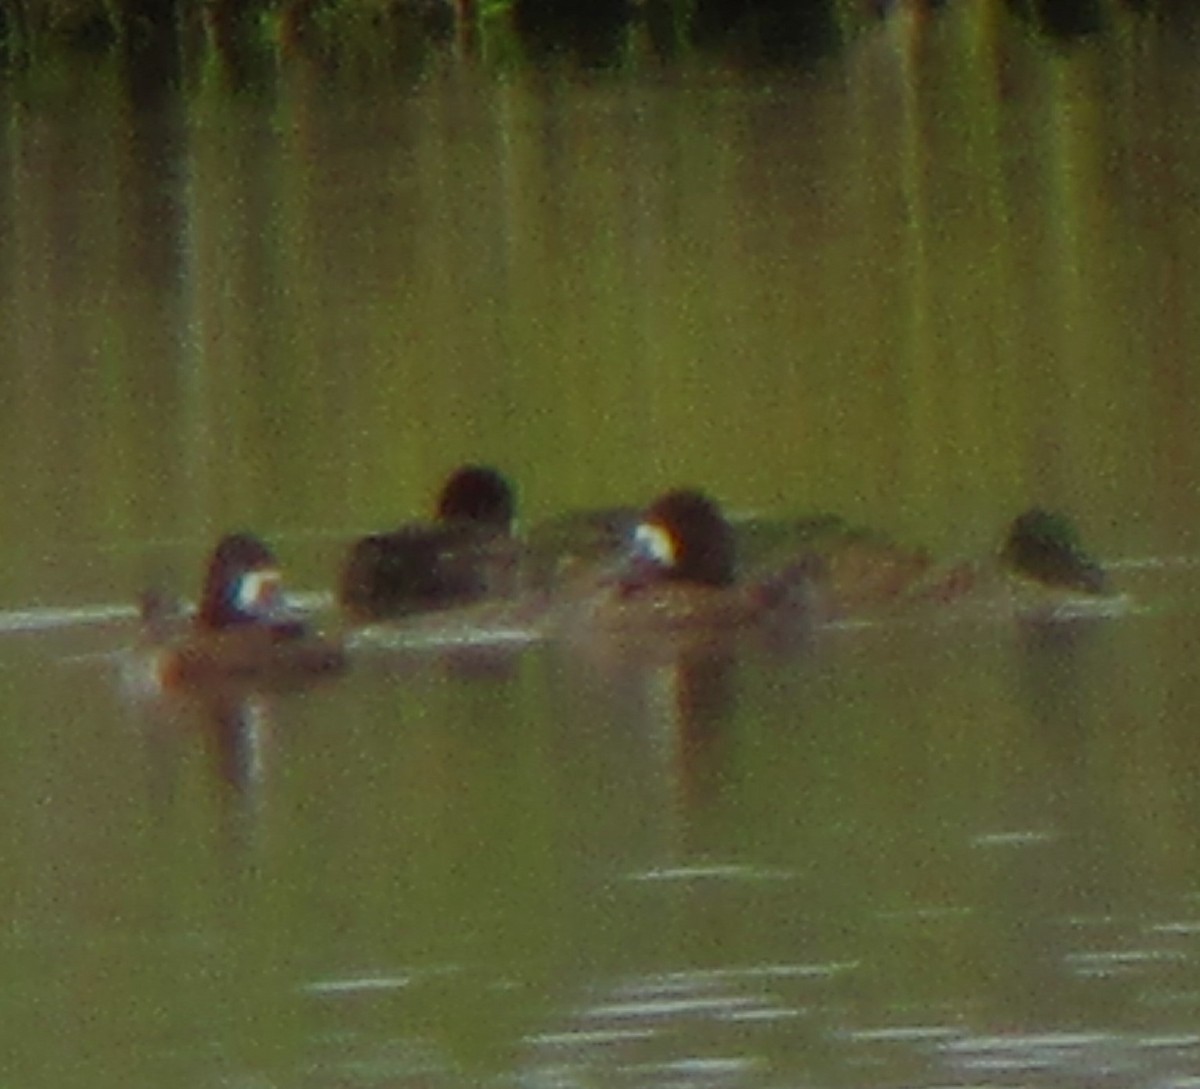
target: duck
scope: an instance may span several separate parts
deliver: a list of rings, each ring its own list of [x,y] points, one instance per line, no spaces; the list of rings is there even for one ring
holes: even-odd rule
[[[443,484],[436,501],[434,521],[405,524],[392,531],[368,535],[351,545],[341,571],[336,599],[351,623],[370,623],[422,612],[442,610],[513,592],[519,573],[519,554],[514,537],[516,506],[514,488],[506,476],[491,466],[465,465],[452,472]]]
[[[230,682],[288,684],[343,671],[347,662],[340,643],[314,633],[306,622],[288,608],[283,595],[280,567],[271,549],[258,537],[245,531],[223,535],[210,555],[198,608],[192,618],[164,616],[156,596],[143,601],[144,619],[154,655],[156,680],[162,689],[214,686]]]
[[[1064,512],[1034,506],[1021,513],[1010,523],[1001,546],[999,559],[1002,567],[1015,575],[1049,587],[1091,595],[1104,596],[1112,593],[1108,577],[1102,566],[1084,550],[1081,535],[1073,519]]]
[[[907,603],[982,608],[989,613],[1037,622],[1121,614],[1130,605],[1126,596],[1115,591],[1103,566],[1085,550],[1076,522],[1064,511],[1037,506],[1024,510],[1006,525],[997,547],[989,556],[936,565],[906,596]]]
[[[686,487],[665,492],[647,505],[631,527],[623,553],[610,567],[561,591],[569,603],[561,614],[594,628],[622,631],[662,632],[666,630],[727,631],[745,628],[773,617],[812,617],[818,605],[810,593],[823,569],[819,559],[809,553],[767,576],[739,579],[735,530],[717,501],[701,489]]]

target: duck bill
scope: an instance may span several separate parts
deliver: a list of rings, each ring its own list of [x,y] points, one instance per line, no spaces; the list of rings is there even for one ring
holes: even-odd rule
[[[642,590],[661,581],[665,575],[664,567],[654,558],[640,551],[633,551],[618,566],[614,574],[614,582],[622,592],[630,593]]]
[[[617,583],[625,592],[632,592],[659,582],[670,576],[677,559],[674,539],[667,529],[651,522],[642,522],[635,530],[627,553],[618,570]]]
[[[303,621],[300,613],[288,602],[284,594],[280,572],[272,567],[245,573],[239,581],[236,593],[236,610],[246,620],[278,627],[285,627],[299,624]]]

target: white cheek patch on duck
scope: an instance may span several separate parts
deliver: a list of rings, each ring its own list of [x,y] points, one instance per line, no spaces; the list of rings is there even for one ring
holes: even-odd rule
[[[277,569],[268,568],[245,573],[238,581],[234,599],[235,608],[246,614],[260,614],[270,610],[279,598],[281,586],[281,575]]]
[[[637,553],[666,568],[673,568],[677,560],[676,543],[670,532],[663,527],[651,522],[643,522],[637,526],[633,536],[634,547]]]

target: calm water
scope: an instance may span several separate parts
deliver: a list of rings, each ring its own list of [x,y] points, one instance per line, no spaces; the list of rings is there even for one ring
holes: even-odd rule
[[[920,33],[900,21],[806,76],[699,73],[578,80],[434,72],[414,86],[338,87],[298,67],[269,90],[234,92],[210,75],[181,98],[134,110],[104,72],[69,72],[30,89],[0,88],[0,450],[0,826],[0,1007],[7,1028],[0,1087],[461,1087],[1007,1086],[1190,1089],[1200,1083],[1200,678],[1200,426],[1200,145],[1189,104],[1200,100],[1194,46],[1135,23],[1064,52],[1040,48],[986,3],[964,3]],[[494,460],[517,477],[529,520],[698,482],[740,512],[836,511],[949,554],[986,555],[1007,518],[1032,501],[1069,507],[1134,604],[1111,619],[1039,628],[984,614],[821,630],[802,646],[705,656],[556,643],[450,654],[374,650],[339,684],[225,706],[151,707],[125,692],[115,656],[132,638],[129,603],[152,580],[194,595],[201,557],[221,530],[253,526],[276,544],[298,588],[325,590],[348,538],[425,511],[439,476],[464,459]]]

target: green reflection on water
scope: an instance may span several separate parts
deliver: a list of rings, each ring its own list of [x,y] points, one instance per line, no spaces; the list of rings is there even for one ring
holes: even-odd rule
[[[739,508],[830,509],[951,550],[986,547],[1009,514],[1035,500],[1072,506],[1097,527],[1191,509],[1183,488],[1150,502],[1153,482],[1191,446],[1174,405],[1196,319],[1189,294],[1195,221],[1184,195],[1196,144],[1172,119],[1187,82],[1148,24],[1053,56],[988,7],[959,9],[918,31],[890,26],[824,76],[776,80],[599,80],[587,85],[517,79],[500,86],[458,70],[409,93],[359,97],[302,77],[280,85],[270,109],[212,90],[146,115],[125,111],[110,82],[79,79],[67,106],[9,104],[2,325],[11,415],[6,509],[15,534],[52,549],[68,538],[115,546],[162,538],[198,548],[220,528],[247,523],[272,534],[344,534],[422,512],[441,473],[464,458],[497,460],[518,477],[529,514],[644,497],[672,482],[699,482]],[[52,595],[56,578],[16,556],[6,592],[13,601],[32,580]],[[303,576],[319,579],[328,554],[300,546]],[[1129,525],[1114,528],[1119,548],[1140,543]]]

